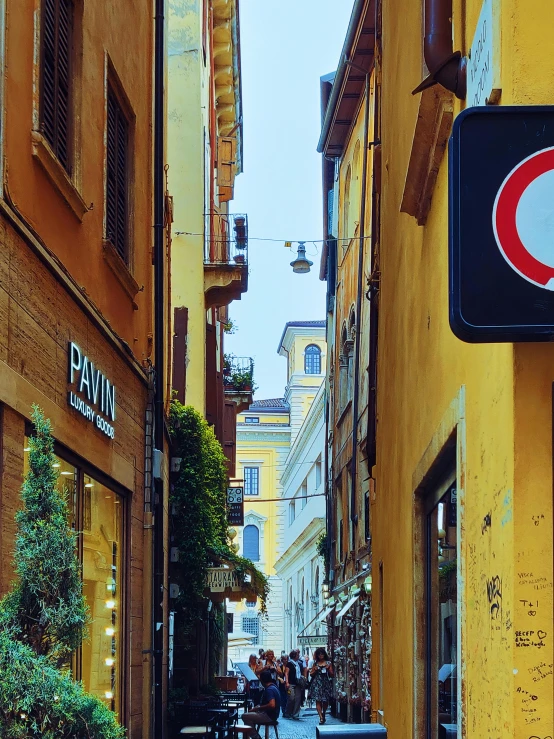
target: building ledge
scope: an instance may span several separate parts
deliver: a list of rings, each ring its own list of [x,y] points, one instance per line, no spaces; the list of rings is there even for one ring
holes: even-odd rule
[[[225,400],[232,402],[236,405],[236,413],[238,414],[248,409],[253,401],[253,389],[247,390],[245,389],[241,390],[237,390],[233,388],[225,388]],[[258,427],[262,424],[242,424],[246,427]]]
[[[205,304],[207,309],[214,307],[220,307],[228,305],[235,300],[241,299],[242,294],[247,291],[248,279],[248,268],[246,263],[205,263],[204,268],[204,282]]]
[[[88,208],[79,191],[74,183],[58,159],[47,141],[39,131],[32,130],[31,134],[32,152],[33,157],[37,160],[50,180],[75,216],[81,223]]]

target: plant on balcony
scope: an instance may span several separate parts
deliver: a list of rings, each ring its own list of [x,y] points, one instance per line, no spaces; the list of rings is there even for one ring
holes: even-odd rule
[[[238,329],[237,325],[232,319],[228,318],[227,320],[223,322],[223,329],[226,334],[232,335],[236,333]]]
[[[11,591],[0,601],[0,737],[88,737],[92,739],[118,739],[125,736],[124,729],[118,725],[115,714],[96,697],[85,692],[82,684],[74,681],[68,666],[73,652],[82,643],[89,617],[83,594],[80,568],[76,553],[76,534],[68,524],[68,508],[64,495],[58,491],[53,441],[50,423],[35,405],[32,416],[36,432],[30,439],[29,471],[22,486],[23,509],[16,514],[17,529],[14,562],[16,579]]]

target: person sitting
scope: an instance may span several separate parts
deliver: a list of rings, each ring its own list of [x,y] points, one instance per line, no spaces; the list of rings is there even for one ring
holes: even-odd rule
[[[279,717],[280,711],[280,697],[279,690],[272,680],[271,671],[265,670],[260,673],[260,679],[264,689],[260,701],[260,705],[254,706],[253,710],[242,715],[242,720],[244,724],[253,728],[249,735],[255,739],[262,739],[255,726],[271,724],[275,723]]]

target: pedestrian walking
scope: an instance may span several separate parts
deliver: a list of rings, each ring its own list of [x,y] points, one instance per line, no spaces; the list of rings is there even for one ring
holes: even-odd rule
[[[303,691],[306,686],[306,679],[303,673],[303,666],[299,661],[300,654],[298,650],[292,650],[285,671],[285,678],[288,694],[287,713],[287,717],[296,720],[300,720],[300,710]]]
[[[280,660],[278,662],[279,669],[278,676],[278,684],[281,700],[281,709],[283,717],[286,717],[287,713],[288,696],[286,686],[286,680],[285,671],[288,661],[288,655],[282,651]]]
[[[260,705],[254,706],[253,710],[242,715],[242,722],[255,730],[250,734],[253,739],[261,739],[256,727],[260,725],[265,725],[274,723],[279,718],[280,710],[280,699],[279,690],[272,680],[271,674],[269,670],[263,670],[260,675],[260,679],[264,688],[260,701]]]
[[[320,725],[324,725],[326,720],[325,716],[327,708],[332,696],[332,689],[333,667],[324,648],[320,647],[314,652],[314,662],[309,671],[311,678],[308,693],[310,700],[315,700],[317,710],[320,720]]]

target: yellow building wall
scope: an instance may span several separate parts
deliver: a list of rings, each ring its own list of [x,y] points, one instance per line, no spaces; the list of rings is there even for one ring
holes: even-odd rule
[[[204,236],[205,220],[207,151],[208,143],[208,90],[209,72],[202,50],[202,17],[201,4],[196,0],[171,0],[169,4],[168,27],[168,122],[167,128],[169,188],[174,197],[174,237],[172,245],[172,307],[187,306],[188,312],[186,402],[205,414],[205,369],[206,315],[204,291]]]
[[[459,672],[463,737],[547,737],[553,732],[552,519],[552,384],[554,380],[554,347],[543,345],[466,345],[454,337],[448,325],[448,200],[447,159],[443,157],[426,226],[418,227],[414,218],[399,212],[419,103],[411,92],[422,79],[422,38],[422,3],[391,0],[383,4],[382,149],[381,270],[376,493],[372,510],[373,562],[373,711],[382,710],[391,737],[421,735],[413,728],[425,706],[415,703],[413,682],[418,680],[418,656],[421,645],[415,642],[414,618],[423,619],[422,606],[414,594],[414,480],[419,466],[455,400],[459,450],[459,510],[462,517],[459,595],[463,667]],[[502,51],[502,104],[554,104],[553,63],[550,33],[554,8],[548,0],[504,0],[495,7],[501,13]],[[455,48],[467,53],[482,4],[476,0],[454,0]],[[490,585],[501,582],[499,619],[491,614]],[[520,649],[520,633],[531,631],[543,645]],[[376,573],[381,562],[383,567],[382,583]],[[465,105],[455,100],[455,114]]]

